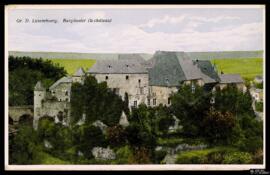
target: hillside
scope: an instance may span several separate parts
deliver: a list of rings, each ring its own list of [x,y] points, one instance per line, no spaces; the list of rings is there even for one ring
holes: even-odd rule
[[[28,56],[32,58],[40,58],[56,59],[54,58],[61,59],[96,59],[94,60],[103,59],[117,59],[120,53],[85,53],[65,52],[29,52],[13,51],[9,51],[9,55],[18,56]],[[206,60],[210,59],[214,59],[235,58],[263,58],[263,51],[221,51],[219,52],[185,52],[193,59]],[[145,53],[139,53],[141,56],[147,60],[151,58],[153,54]]]

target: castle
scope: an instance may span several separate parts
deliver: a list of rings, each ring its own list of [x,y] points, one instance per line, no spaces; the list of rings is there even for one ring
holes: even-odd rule
[[[238,88],[244,91],[246,90],[243,79],[237,74],[218,74],[218,73],[214,65],[213,66],[209,60],[193,60],[184,52],[157,51],[150,60],[146,60],[138,54],[120,54],[117,60],[98,60],[86,73],[81,67],[76,71],[74,75],[63,77],[57,81],[47,90],[43,86],[40,81],[36,85],[34,91],[34,128],[37,128],[37,124],[40,117],[45,116],[55,117],[55,122],[61,122],[64,124],[69,124],[70,108],[70,102],[71,86],[73,82],[83,82],[85,75],[92,75],[100,82],[106,81],[109,88],[112,90],[124,100],[126,94],[128,95],[129,107],[136,107],[140,104],[143,103],[149,106],[156,106],[160,104],[171,105],[170,94],[176,92],[182,84],[190,84],[193,90],[195,88],[195,84],[202,86],[207,90],[212,90],[216,87],[224,88],[228,84],[236,84]]]

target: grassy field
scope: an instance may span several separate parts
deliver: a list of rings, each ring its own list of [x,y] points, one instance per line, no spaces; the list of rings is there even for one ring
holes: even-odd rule
[[[226,58],[224,59],[215,59],[211,60],[212,63],[216,65],[219,72],[222,71],[225,73],[236,73],[240,74],[243,78],[251,80],[252,79],[257,75],[259,75],[263,73],[263,59],[261,58],[234,58],[228,59],[230,58]],[[61,67],[62,66],[67,70],[68,74],[73,74],[79,67],[83,67],[86,71],[96,62],[96,60],[90,59],[51,59],[54,63],[58,63]]]
[[[66,70],[68,74],[73,74],[79,67],[83,67],[86,72],[96,61],[92,59],[50,59],[53,63],[57,63],[61,66],[63,66]]]
[[[50,165],[50,164],[53,165],[58,165],[67,164],[71,164],[70,162],[63,160],[60,159],[52,156],[52,155],[49,154],[44,152],[40,152],[39,155],[42,162],[41,163],[41,164]]]
[[[243,78],[250,80],[254,79],[255,76],[263,73],[263,59],[261,58],[235,58],[231,59],[225,58],[227,59],[215,59],[211,60],[212,63],[216,65],[219,72],[222,71],[225,73],[236,73],[240,74]]]

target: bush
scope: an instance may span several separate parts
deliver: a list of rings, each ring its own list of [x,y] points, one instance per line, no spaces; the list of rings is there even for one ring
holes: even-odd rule
[[[188,151],[186,151],[182,153],[180,153],[177,157],[176,163],[181,164],[202,164],[207,163],[207,156],[211,151],[211,149],[206,149],[204,150]]]
[[[255,102],[255,107],[256,111],[263,112],[263,102]]]
[[[253,156],[253,161],[251,161],[255,164],[262,164],[263,162],[263,149],[258,149]]]
[[[229,153],[224,156],[224,160],[221,162],[224,164],[248,164],[252,163],[252,157],[250,153],[244,152],[232,152],[234,153]]]
[[[107,130],[107,139],[110,145],[110,146],[115,147],[117,147],[125,144],[126,143],[126,139],[125,135],[126,136],[124,128],[120,125],[115,125],[117,126],[109,127]]]
[[[159,150],[161,151],[155,151],[154,155],[155,163],[156,163],[160,164],[163,159],[164,159],[167,154],[167,151],[163,150]]]
[[[234,126],[235,128],[236,120],[234,115],[230,112],[224,112],[216,111],[215,109],[211,108],[207,115],[202,122],[204,127],[202,134],[207,140],[210,144],[221,144],[219,143],[225,144],[223,143],[228,144],[231,139],[230,138],[232,134],[233,130]]]
[[[116,158],[115,163],[118,164],[127,164],[131,163],[134,158],[133,157],[133,153],[129,146],[125,146],[120,148],[116,151]]]
[[[224,156],[228,154],[229,155],[233,152],[237,151],[235,148],[231,147],[215,147],[213,148],[212,148],[201,150],[186,151],[179,154],[178,154],[177,158],[176,163],[183,164],[220,164],[223,162],[224,158]]]
[[[181,138],[158,138],[157,140],[157,144],[163,146],[173,147],[178,145],[179,144],[183,143],[183,139]]]

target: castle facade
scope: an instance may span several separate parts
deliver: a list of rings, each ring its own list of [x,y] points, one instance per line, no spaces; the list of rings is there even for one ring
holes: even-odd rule
[[[183,84],[190,84],[192,88],[195,88],[195,84],[202,86],[207,90],[212,90],[216,87],[224,88],[228,84],[236,84],[239,89],[246,90],[243,79],[237,74],[218,74],[218,73],[214,65],[213,66],[209,60],[193,60],[184,52],[179,52],[157,51],[150,60],[146,60],[138,54],[120,54],[117,60],[98,60],[86,73],[81,67],[76,71],[74,75],[63,77],[57,81],[47,90],[42,86],[41,82],[38,82],[35,87],[34,94],[34,128],[36,128],[39,118],[45,116],[54,117],[56,122],[61,122],[64,124],[69,124],[70,108],[70,102],[71,86],[73,82],[78,82],[83,83],[85,75],[91,75],[95,77],[99,83],[106,81],[109,88],[124,99],[126,94],[128,97],[129,107],[136,107],[140,104],[143,103],[149,106],[156,106],[160,104],[166,105],[170,105],[170,94],[178,91],[179,87]]]

